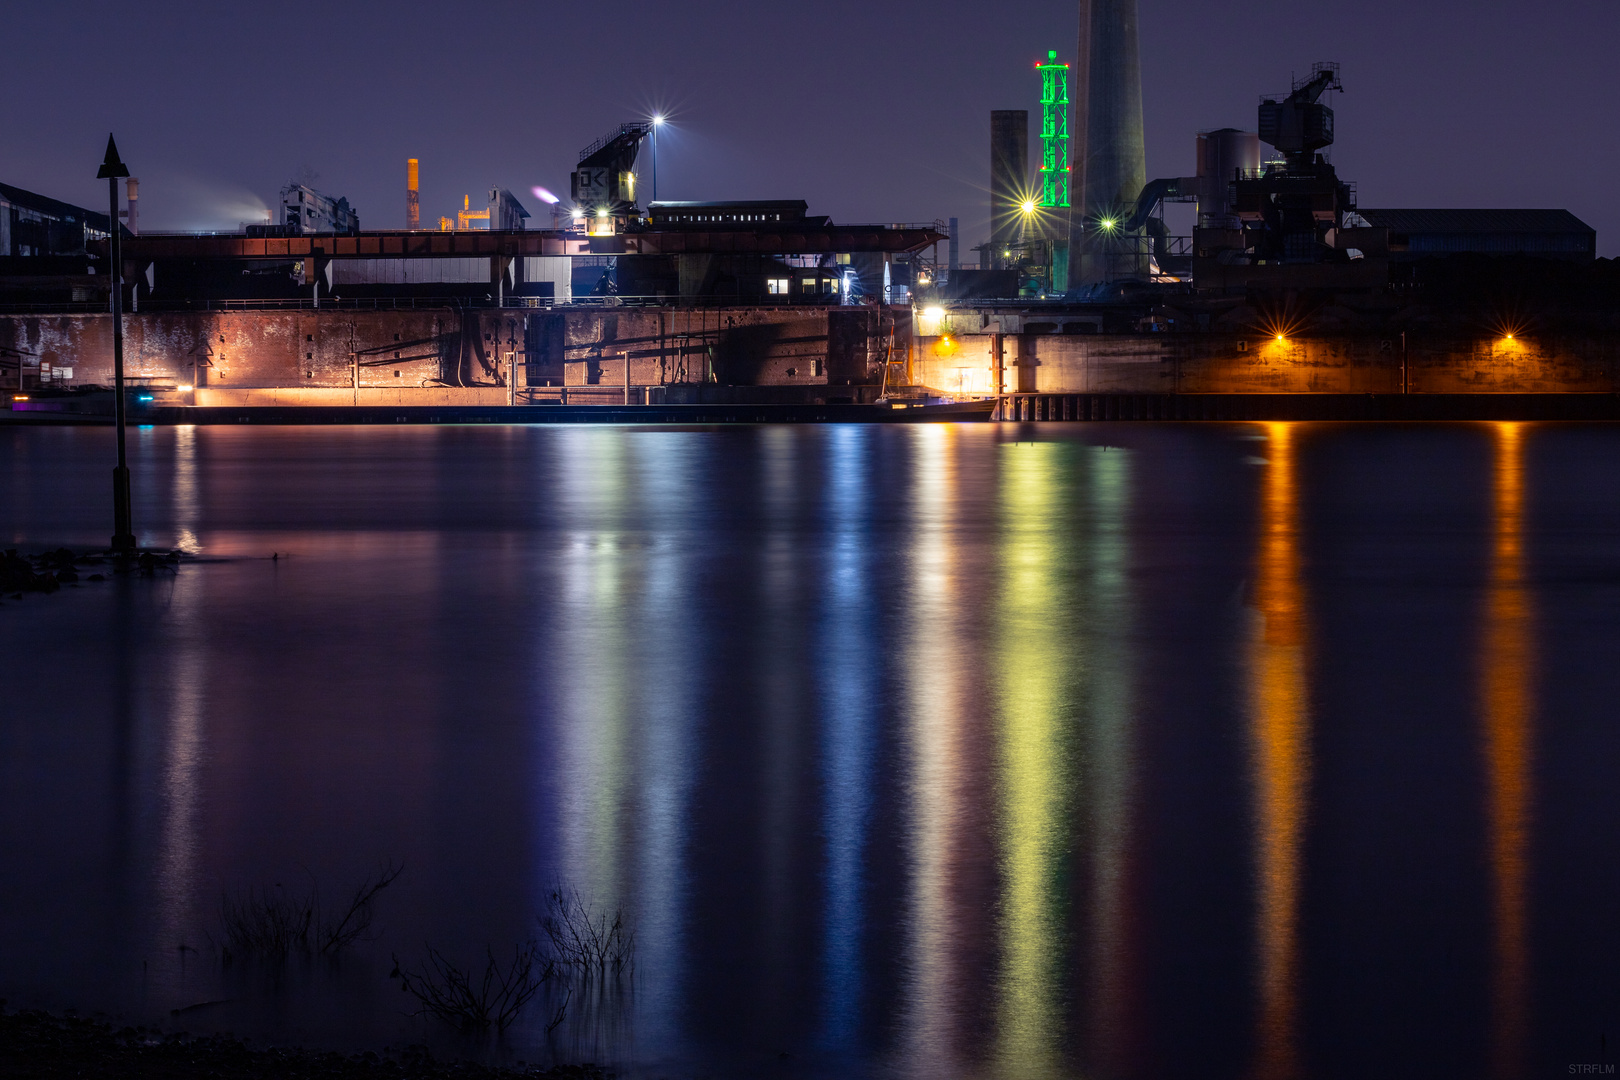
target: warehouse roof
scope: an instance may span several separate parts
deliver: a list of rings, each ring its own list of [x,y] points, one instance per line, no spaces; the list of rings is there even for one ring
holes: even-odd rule
[[[1559,209],[1361,209],[1356,211],[1372,225],[1401,233],[1596,233],[1593,229],[1567,210]]]

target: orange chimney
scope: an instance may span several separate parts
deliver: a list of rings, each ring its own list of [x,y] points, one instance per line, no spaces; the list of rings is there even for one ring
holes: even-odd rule
[[[407,166],[406,219],[406,230],[411,231],[418,231],[420,226],[419,207],[419,172],[417,159],[408,159]]]

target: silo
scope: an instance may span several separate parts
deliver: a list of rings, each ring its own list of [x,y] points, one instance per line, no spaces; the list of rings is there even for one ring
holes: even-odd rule
[[[1253,174],[1261,168],[1262,159],[1259,136],[1255,133],[1228,128],[1198,134],[1196,158],[1199,183],[1197,208],[1199,225],[1205,228],[1236,228],[1240,226],[1232,216],[1231,201],[1231,185],[1240,173]]]
[[[1029,114],[1027,110],[1000,110],[991,112],[991,242],[998,245],[1015,242],[1019,238],[1021,222],[1020,205],[1030,197],[1028,178],[1029,152]]]
[[[1074,145],[1078,148],[1072,204],[1078,209],[1071,222],[1071,283],[1082,286],[1118,277],[1141,276],[1147,272],[1145,248],[1111,230],[1107,224],[1125,217],[1146,184],[1146,177],[1136,0],[1080,0],[1078,63],[1076,86]]]

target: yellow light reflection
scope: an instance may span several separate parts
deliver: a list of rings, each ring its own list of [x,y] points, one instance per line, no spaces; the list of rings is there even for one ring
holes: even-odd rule
[[[1062,954],[1061,863],[1068,841],[1063,824],[1062,738],[1059,714],[1065,675],[1062,636],[1055,625],[1060,619],[1061,544],[1058,537],[1060,444],[1038,443],[1005,447],[1001,481],[1002,540],[997,654],[1003,886],[1002,924],[1003,966],[998,1005],[1000,1075],[1038,1078],[1057,1074],[1058,984]]]
[[[1527,938],[1527,886],[1532,744],[1531,688],[1533,677],[1532,615],[1523,568],[1523,426],[1514,422],[1495,424],[1494,541],[1482,652],[1482,693],[1493,904],[1492,1076],[1522,1076],[1527,1010],[1528,947]]]
[[[1269,466],[1262,484],[1261,521],[1254,598],[1258,616],[1251,643],[1251,734],[1254,776],[1257,883],[1258,1009],[1258,1076],[1279,1080],[1300,1075],[1297,1047],[1299,952],[1298,918],[1302,846],[1310,770],[1308,693],[1306,653],[1308,632],[1301,579],[1295,440],[1298,426],[1281,422],[1267,424]]]

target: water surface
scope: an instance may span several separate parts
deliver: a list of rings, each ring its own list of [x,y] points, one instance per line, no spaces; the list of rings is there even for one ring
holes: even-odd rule
[[[182,1027],[354,1048],[417,1040],[500,1058],[608,1061],[630,1075],[1020,1077],[1564,1075],[1570,1063],[1601,1062],[1620,1012],[1620,727],[1620,428],[1550,425],[1076,424],[766,427],[141,428],[130,433],[138,534],[199,556],[172,577],[119,579],[0,606],[0,996]],[[581,996],[550,1032],[556,1001],[536,1001],[498,1047],[464,1045],[419,1017],[388,973],[433,947],[464,963],[528,940],[556,883],[636,922],[635,972],[603,994]],[[109,431],[0,428],[0,541],[25,548],[106,543],[112,442]],[[336,961],[221,965],[220,898],[251,888],[337,892],[390,859],[407,868],[381,901],[375,934]]]

